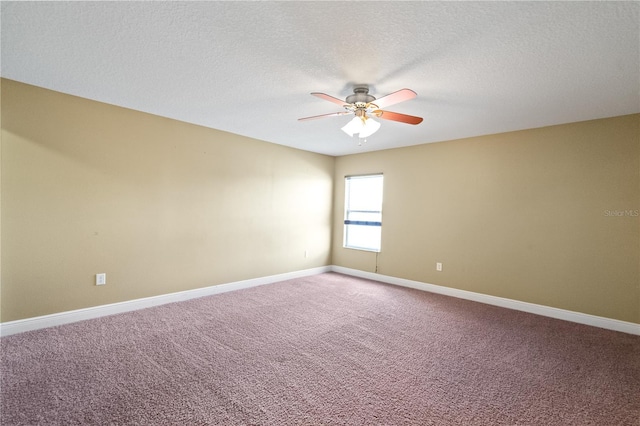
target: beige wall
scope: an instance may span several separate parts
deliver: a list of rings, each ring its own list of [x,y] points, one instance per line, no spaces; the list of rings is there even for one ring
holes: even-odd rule
[[[330,264],[331,213],[334,158],[315,154],[57,93],[2,79],[2,219],[2,256],[1,321],[7,321],[316,267]],[[95,273],[107,272],[107,286],[95,286]]]
[[[619,117],[342,157],[336,159],[334,214],[333,264],[368,271],[376,270],[376,254],[342,248],[343,176],[364,173],[383,172],[385,179],[383,215],[382,249],[377,258],[378,273],[632,322],[640,323],[640,225],[635,213],[640,207],[640,114]],[[443,272],[436,272],[435,262],[443,262]]]
[[[351,174],[381,172],[385,174],[382,251],[377,257],[378,273],[640,323],[640,220],[623,212],[640,209],[640,115],[635,115],[335,158],[319,155],[65,95],[2,79],[1,224],[1,322],[332,264],[369,271],[376,270],[376,254],[342,248],[343,176]],[[107,286],[97,287],[93,283],[97,272],[107,272]],[[444,263],[444,272],[435,272],[435,261]]]

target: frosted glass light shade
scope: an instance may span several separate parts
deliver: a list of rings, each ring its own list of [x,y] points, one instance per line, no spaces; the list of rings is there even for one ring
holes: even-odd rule
[[[360,132],[363,127],[362,119],[361,118],[356,116],[344,126],[340,129],[350,136],[354,136],[352,135]]]
[[[380,127],[380,123],[370,118],[368,118],[365,122],[363,127],[359,134],[360,139],[361,138],[365,138],[371,135],[377,131]]]

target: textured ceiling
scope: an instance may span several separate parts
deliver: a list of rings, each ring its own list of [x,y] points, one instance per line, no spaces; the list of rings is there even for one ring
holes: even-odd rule
[[[60,2],[1,2],[1,76],[74,95],[297,148],[334,156],[640,112],[640,2]],[[387,109],[426,118],[417,126],[382,120],[382,128],[362,146],[339,130],[350,116],[300,122],[296,118],[340,111],[339,106],[308,94],[320,91],[342,99],[352,92],[352,85],[365,83],[376,98],[406,87],[417,91],[418,97]]]

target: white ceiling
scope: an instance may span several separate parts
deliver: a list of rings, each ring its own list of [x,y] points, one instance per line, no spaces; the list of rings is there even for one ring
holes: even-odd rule
[[[333,155],[349,154],[640,112],[640,2],[155,2],[1,2],[1,73],[3,77],[82,97],[310,151]],[[351,93],[353,84],[370,84],[372,95],[379,97],[406,87],[417,91],[418,97],[387,109],[426,118],[417,126],[382,120],[382,128],[362,146],[339,130],[350,118],[348,116],[301,122],[297,118],[340,111],[340,106],[309,95],[318,91],[343,99]]]

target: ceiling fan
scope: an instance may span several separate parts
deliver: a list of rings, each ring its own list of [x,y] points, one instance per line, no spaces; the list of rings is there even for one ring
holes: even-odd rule
[[[382,97],[378,99],[368,93],[369,89],[367,85],[358,85],[354,87],[354,94],[348,96],[345,101],[323,93],[314,92],[310,94],[342,106],[346,110],[337,112],[315,116],[300,118],[299,121],[304,121],[333,116],[339,116],[351,114],[356,116],[341,129],[350,136],[358,133],[360,138],[365,138],[376,132],[380,128],[380,123],[372,119],[373,117],[415,125],[422,122],[424,118],[383,110],[382,108],[415,98],[417,95],[414,91],[405,88]]]

